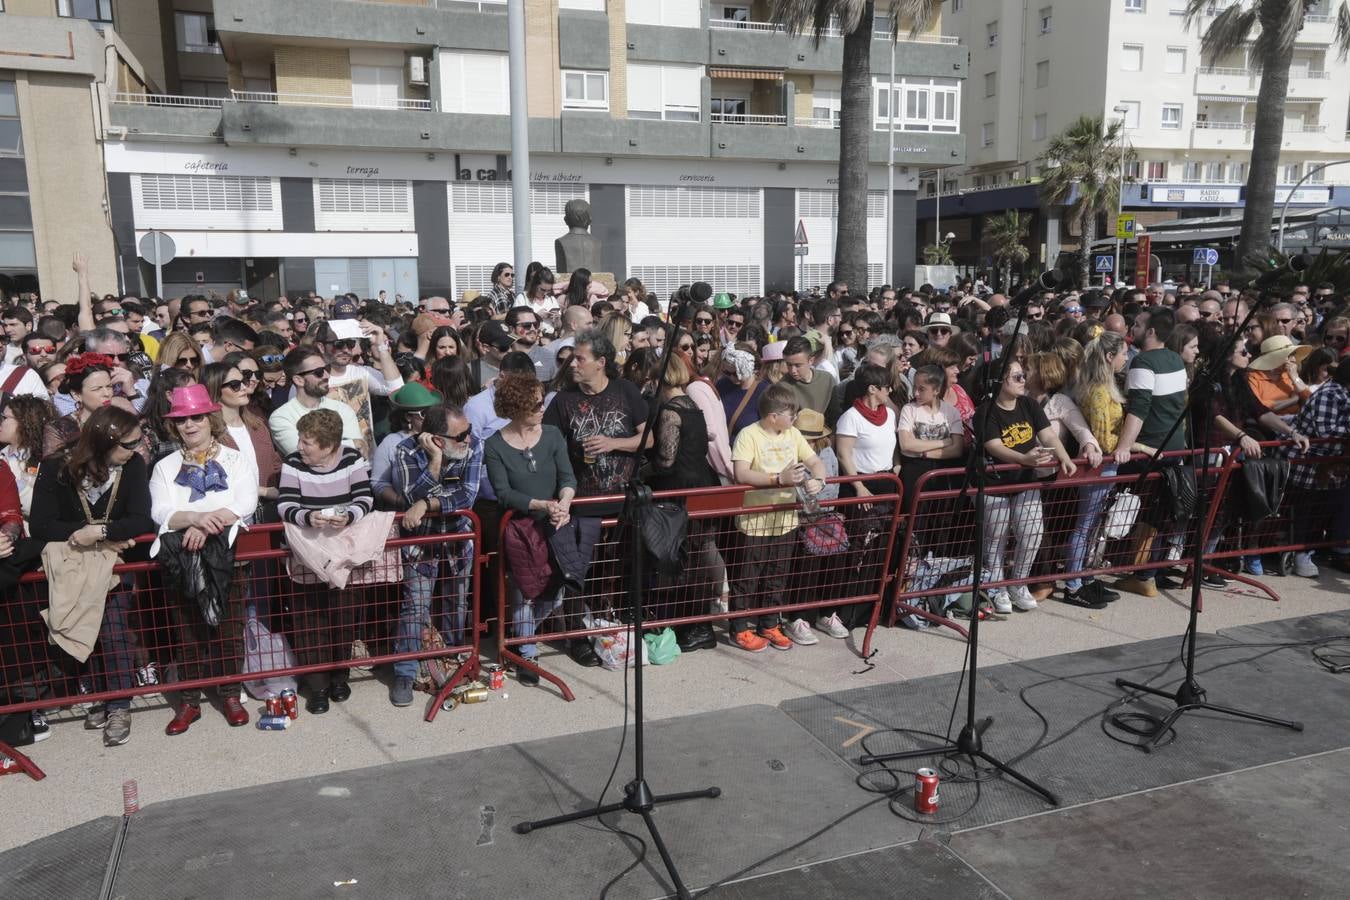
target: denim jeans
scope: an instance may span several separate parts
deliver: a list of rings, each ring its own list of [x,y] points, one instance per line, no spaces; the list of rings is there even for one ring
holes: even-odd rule
[[[1110,484],[1094,484],[1079,488],[1079,515],[1070,538],[1067,571],[1073,573],[1080,571],[1083,567],[1089,551],[1089,539],[1093,530],[1103,514],[1107,497],[1114,485]],[[1070,590],[1077,591],[1082,587],[1083,579],[1076,577],[1071,577],[1066,580],[1066,585]],[[1116,465],[1107,464],[1102,466],[1101,477],[1108,478],[1116,475]]]
[[[447,582],[452,601],[439,617],[439,627],[447,644],[452,646],[467,642],[469,625],[466,562],[455,556],[445,558],[437,557],[404,562],[404,579],[399,618],[399,635],[394,652],[414,652],[422,649],[421,632],[424,626],[432,623],[431,609],[437,584]],[[395,677],[416,678],[419,660],[401,660],[394,664]]]
[[[1044,531],[1042,502],[1039,489],[1026,489],[1018,493],[985,496],[984,561],[984,581],[988,583],[1004,580],[1004,559],[1010,531],[1016,531],[1017,541],[1010,577],[1015,580],[1025,579],[1029,576],[1042,542]]]
[[[562,589],[534,598],[526,599],[514,585],[510,585],[508,589],[512,612],[512,621],[516,637],[530,637],[535,634],[537,625],[562,606]],[[518,649],[521,656],[531,659],[537,658],[537,644],[522,644]]]

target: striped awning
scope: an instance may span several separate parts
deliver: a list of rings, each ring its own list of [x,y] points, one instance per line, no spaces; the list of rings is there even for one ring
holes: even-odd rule
[[[771,70],[719,67],[709,67],[709,76],[714,78],[782,81],[785,73],[781,70]]]

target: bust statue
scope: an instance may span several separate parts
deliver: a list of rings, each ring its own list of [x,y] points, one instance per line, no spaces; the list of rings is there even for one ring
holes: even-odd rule
[[[564,220],[569,229],[568,233],[555,240],[556,272],[572,272],[579,268],[595,271],[601,269],[601,241],[589,233],[591,217],[589,202],[578,197],[567,202],[564,213]]]

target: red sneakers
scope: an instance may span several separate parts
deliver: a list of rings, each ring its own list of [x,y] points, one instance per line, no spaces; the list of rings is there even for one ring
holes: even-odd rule
[[[747,629],[742,631],[736,632],[733,636],[733,641],[735,645],[744,650],[755,653],[762,652],[770,644],[765,638],[758,635],[752,630]]]
[[[788,650],[792,648],[793,642],[785,635],[780,626],[776,625],[770,628],[762,630],[759,635],[761,639],[765,641],[771,646],[778,650]]]

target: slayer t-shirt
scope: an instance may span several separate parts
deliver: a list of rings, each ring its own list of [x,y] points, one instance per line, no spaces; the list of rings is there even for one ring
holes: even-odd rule
[[[557,427],[567,440],[569,457],[577,480],[577,496],[590,496],[623,493],[637,471],[637,454],[612,452],[589,456],[583,448],[583,440],[594,435],[621,438],[634,437],[643,425],[649,408],[640,391],[633,383],[620,379],[610,379],[604,390],[591,396],[574,387],[556,393],[543,418],[543,423]]]
[[[1004,409],[994,401],[985,401],[976,411],[973,422],[976,438],[982,449],[987,440],[998,439],[1009,449],[1021,453],[1030,452],[1037,444],[1036,434],[1051,425],[1048,418],[1039,404],[1025,396],[1019,397],[1011,410]],[[1025,469],[1021,472],[1012,471],[990,475],[991,482],[1014,482],[1032,479],[1035,470]],[[986,463],[991,464],[1001,463],[986,453]]]

